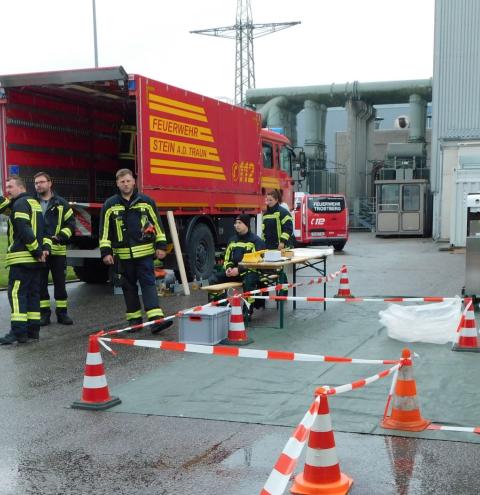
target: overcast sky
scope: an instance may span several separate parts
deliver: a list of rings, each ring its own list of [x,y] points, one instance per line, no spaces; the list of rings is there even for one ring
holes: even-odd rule
[[[434,0],[251,0],[254,23],[301,21],[300,25],[255,40],[256,86],[260,88],[338,83],[357,80],[362,82],[429,78],[433,74],[433,60]],[[189,34],[190,30],[235,25],[236,0],[96,0],[99,66],[123,65],[127,72],[140,74],[209,96],[234,98],[235,44],[233,40]],[[0,0],[1,32],[0,74],[9,74],[52,70],[94,67],[92,0]]]

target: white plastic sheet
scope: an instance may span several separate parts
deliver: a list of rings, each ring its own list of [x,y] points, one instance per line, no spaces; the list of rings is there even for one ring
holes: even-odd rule
[[[380,323],[387,328],[388,337],[405,342],[419,342],[439,344],[444,344],[448,342],[455,342],[457,339],[456,331],[461,317],[461,300],[458,296],[455,300],[438,303],[426,303],[421,305],[409,306],[394,304],[389,305],[387,309],[379,312]]]

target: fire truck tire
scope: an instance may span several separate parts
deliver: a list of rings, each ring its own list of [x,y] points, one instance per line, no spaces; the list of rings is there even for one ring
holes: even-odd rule
[[[333,243],[333,246],[336,251],[342,251],[346,243],[346,241],[343,241],[339,242]]]
[[[80,280],[87,283],[98,284],[107,283],[109,276],[109,270],[107,266],[103,264],[102,260],[93,260],[87,259],[84,266],[73,267],[75,273]]]
[[[194,227],[189,239],[187,242],[188,270],[191,277],[197,277],[197,279],[207,279],[213,270],[215,262],[215,245],[212,233],[208,226],[202,223],[199,223]]]

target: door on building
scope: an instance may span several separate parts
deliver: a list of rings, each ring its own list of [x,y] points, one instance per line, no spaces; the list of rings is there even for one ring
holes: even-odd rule
[[[426,195],[427,191],[427,181],[414,179],[405,181],[388,180],[376,181],[376,228],[377,236],[384,235],[425,235],[425,230],[427,207]]]

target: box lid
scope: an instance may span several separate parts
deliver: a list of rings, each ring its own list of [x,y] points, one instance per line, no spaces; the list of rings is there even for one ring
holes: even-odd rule
[[[190,310],[185,312],[184,315],[188,315],[189,316],[193,315],[210,316],[216,316],[222,314],[226,312],[230,312],[230,307],[222,306],[209,306],[197,311]]]

